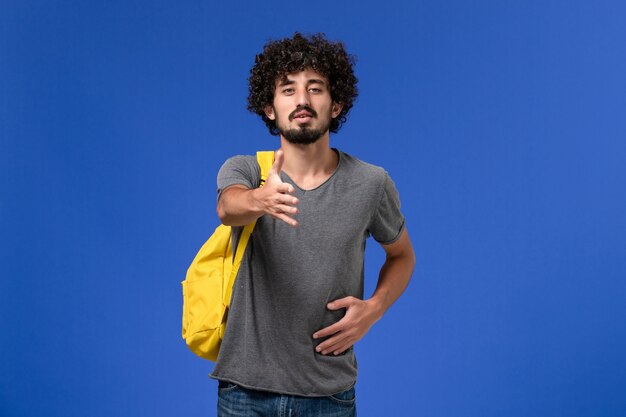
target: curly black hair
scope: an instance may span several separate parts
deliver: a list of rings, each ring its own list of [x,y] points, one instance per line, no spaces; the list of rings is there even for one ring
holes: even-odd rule
[[[354,74],[353,67],[356,61],[355,57],[347,53],[342,42],[330,42],[322,32],[308,37],[296,32],[292,38],[270,41],[265,45],[262,53],[255,56],[255,64],[251,70],[249,80],[248,110],[261,116],[272,135],[278,135],[279,131],[274,120],[269,120],[264,111],[265,106],[273,104],[276,80],[288,74],[310,68],[329,79],[331,97],[333,101],[343,105],[341,112],[337,117],[331,120],[330,131],[336,133],[344,122],[358,94],[357,84],[358,80]]]

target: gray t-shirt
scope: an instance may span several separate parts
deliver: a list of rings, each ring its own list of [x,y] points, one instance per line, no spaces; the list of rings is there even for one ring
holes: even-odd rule
[[[398,193],[393,182],[383,169],[363,162],[345,153],[335,150],[339,156],[339,164],[331,177],[315,189],[305,190],[300,188],[284,173],[279,174],[283,181],[293,184],[299,202],[298,227],[294,228],[268,215],[258,219],[234,285],[226,332],[214,370],[211,377],[240,385],[247,388],[303,396],[327,396],[350,388],[356,383],[357,365],[353,350],[337,356],[317,353],[314,348],[322,341],[311,338],[313,333],[338,321],[346,310],[330,311],[325,306],[331,301],[348,296],[363,298],[365,240],[371,235],[382,244],[392,243],[399,237],[404,227],[404,218],[401,213]],[[255,156],[235,156],[225,162],[218,174],[218,192],[231,185],[240,184],[250,188],[259,187],[260,171]],[[234,226],[233,233],[236,241],[243,228]]]

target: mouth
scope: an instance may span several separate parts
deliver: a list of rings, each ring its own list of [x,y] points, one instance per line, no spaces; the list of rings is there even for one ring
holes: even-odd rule
[[[305,109],[299,109],[294,112],[290,117],[290,120],[294,120],[300,123],[306,123],[312,120],[316,115],[314,111],[312,109],[308,108],[303,108]]]
[[[306,112],[300,112],[296,114],[293,119],[299,122],[303,122],[302,123],[310,121],[312,119],[312,115],[310,113]]]
[[[294,118],[301,117],[307,117],[305,116],[311,117],[312,115],[311,113],[305,110],[298,112],[294,115]]]

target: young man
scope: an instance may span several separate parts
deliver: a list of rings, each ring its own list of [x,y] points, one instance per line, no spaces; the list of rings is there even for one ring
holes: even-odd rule
[[[272,134],[280,136],[280,148],[275,154],[275,162],[263,187],[259,188],[260,170],[254,156],[236,156],[226,161],[218,175],[219,194],[217,212],[223,224],[239,227],[258,219],[234,287],[226,332],[212,377],[219,380],[218,411],[220,416],[285,415],[310,416],[352,416],[356,414],[354,388],[357,370],[353,347],[401,294],[408,284],[415,261],[395,185],[384,170],[330,147],[330,132],[337,132],[344,121],[357,95],[352,57],[345,51],[343,44],[330,42],[322,34],[306,38],[296,32],[295,37],[267,43],[251,71],[248,108],[262,117]],[[387,256],[380,273],[377,287],[371,298],[363,301],[364,258],[365,242],[370,235],[383,246]],[[243,228],[234,227],[233,232],[236,241]]]

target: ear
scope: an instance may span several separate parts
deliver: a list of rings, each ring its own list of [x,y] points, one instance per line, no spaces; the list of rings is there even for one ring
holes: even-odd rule
[[[331,114],[332,118],[336,118],[341,112],[343,107],[343,104],[341,103],[333,102],[331,110]]]
[[[268,104],[264,107],[264,111],[267,117],[271,120],[275,120],[275,115],[273,106]]]

